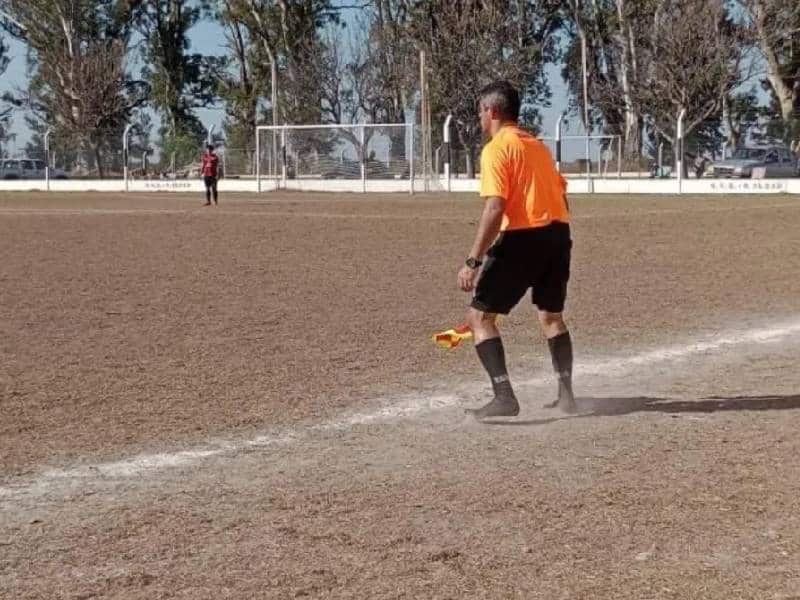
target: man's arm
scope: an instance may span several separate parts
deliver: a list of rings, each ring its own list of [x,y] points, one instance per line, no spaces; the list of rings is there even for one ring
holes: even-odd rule
[[[504,200],[499,197],[489,197],[485,202],[484,209],[479,222],[475,240],[469,255],[474,258],[480,260],[484,255],[499,233],[500,228],[504,211]]]
[[[480,260],[496,238],[500,230],[504,209],[504,201],[502,197],[493,196],[486,199],[484,209],[480,219],[474,243],[468,256]],[[458,285],[464,291],[471,291],[474,287],[478,269],[473,269],[464,265],[458,275]]]

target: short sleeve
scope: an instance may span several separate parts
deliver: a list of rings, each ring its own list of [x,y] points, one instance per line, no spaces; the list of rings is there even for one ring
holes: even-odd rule
[[[481,154],[481,173],[480,196],[485,198],[488,197],[499,197],[507,200],[509,191],[508,170],[506,162],[501,152],[490,144],[485,146]]]

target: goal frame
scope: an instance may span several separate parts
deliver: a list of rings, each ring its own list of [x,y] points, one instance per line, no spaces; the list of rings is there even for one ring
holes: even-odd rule
[[[258,193],[262,192],[261,157],[261,132],[271,132],[280,134],[278,147],[273,148],[279,152],[272,154],[278,156],[280,161],[280,177],[269,177],[275,181],[275,189],[288,189],[288,175],[286,155],[286,136],[288,131],[335,129],[348,129],[357,133],[362,149],[366,142],[366,130],[371,129],[384,129],[388,128],[403,129],[409,144],[407,151],[409,172],[408,183],[408,194],[415,194],[415,149],[414,145],[415,127],[414,123],[356,123],[352,124],[261,125],[256,127],[256,165],[255,174]],[[350,189],[341,191],[359,191],[363,193],[367,193],[367,173],[365,152],[361,152],[360,162],[361,182],[360,190]],[[336,179],[325,180],[328,184]]]

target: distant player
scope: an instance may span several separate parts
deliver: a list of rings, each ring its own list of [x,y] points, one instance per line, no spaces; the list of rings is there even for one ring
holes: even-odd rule
[[[210,206],[212,198],[215,205],[218,205],[218,192],[217,187],[219,158],[214,151],[214,146],[209,144],[201,159],[201,174],[204,180],[206,196],[206,201],[205,206]]]
[[[491,139],[482,150],[480,196],[486,200],[475,241],[458,276],[458,285],[464,292],[475,291],[467,316],[467,322],[472,329],[477,353],[491,380],[495,397],[485,406],[466,411],[478,418],[519,415],[519,405],[508,376],[504,351],[496,321],[496,314],[508,314],[530,287],[541,327],[548,341],[553,366],[558,378],[558,397],[549,407],[558,406],[566,412],[574,412],[576,408],[571,382],[573,357],[571,338],[562,316],[570,273],[571,239],[565,181],[557,171],[551,154],[543,143],[517,125],[521,101],[517,90],[508,82],[496,82],[480,91],[478,108],[481,128]]]

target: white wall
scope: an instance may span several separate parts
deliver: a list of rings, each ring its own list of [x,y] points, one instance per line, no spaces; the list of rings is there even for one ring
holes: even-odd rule
[[[687,179],[682,181],[681,190],[684,194],[756,194],[777,193],[800,194],[800,179],[763,179],[759,180],[711,179]],[[586,179],[570,178],[568,182],[568,192],[572,194],[679,194],[677,179],[592,179],[590,184]],[[361,180],[309,179],[287,180],[285,188],[275,180],[261,179],[261,191],[266,192],[281,189],[315,192],[362,192],[365,188]],[[127,189],[132,192],[180,192],[203,193],[204,187],[201,179],[184,180],[129,180]],[[56,192],[77,192],[86,191],[109,192],[125,192],[125,183],[121,180],[50,180],[50,190]],[[409,181],[397,179],[367,180],[366,192],[386,192],[409,193]],[[46,191],[46,182],[42,180],[0,180],[0,191]],[[219,192],[257,192],[258,186],[256,181],[251,179],[222,179],[219,183]],[[451,179],[450,191],[477,193],[480,182],[476,179]],[[415,191],[419,193],[423,188],[423,182],[419,180],[414,182]],[[446,184],[442,181],[432,187],[439,190],[446,190]]]
[[[716,179],[684,179],[681,185],[681,193],[686,194],[756,194],[779,193],[800,194],[800,179],[773,179],[751,180]],[[647,178],[615,179],[592,179],[590,183],[584,178],[568,178],[568,192],[572,194],[679,194],[679,188],[677,179],[651,179]],[[478,192],[479,184],[478,179],[452,179],[450,189],[454,192]]]

